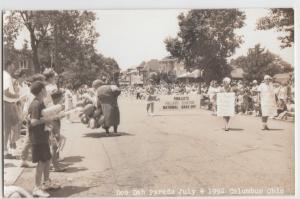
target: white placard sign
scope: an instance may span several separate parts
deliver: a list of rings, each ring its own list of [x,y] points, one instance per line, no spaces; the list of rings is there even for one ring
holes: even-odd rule
[[[227,93],[217,93],[217,116],[234,116],[235,110],[235,93],[231,92]]]
[[[277,109],[275,95],[273,92],[263,92],[265,93],[261,93],[261,104],[262,116],[276,116],[277,114]]]
[[[159,101],[156,105],[159,111],[169,111],[186,110],[190,110],[199,109],[200,107],[200,95],[195,94],[192,94],[188,95],[167,95],[161,96],[159,97]]]

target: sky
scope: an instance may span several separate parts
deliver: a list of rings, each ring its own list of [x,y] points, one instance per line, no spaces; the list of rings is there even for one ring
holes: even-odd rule
[[[168,37],[175,37],[179,30],[177,16],[182,12],[186,12],[189,10],[164,9],[166,10],[102,10],[96,11],[97,19],[95,22],[96,30],[100,35],[96,44],[96,49],[105,56],[114,58],[118,63],[121,69],[124,69],[137,66],[143,61],[148,61],[152,59],[160,59],[169,55],[165,48],[164,39]],[[244,44],[243,42],[231,58],[235,58],[241,55],[246,55],[248,48],[252,48],[255,44],[259,43],[264,47],[274,53],[279,55],[290,64],[294,65],[294,47],[282,49],[280,47],[280,41],[276,38],[283,34],[274,30],[265,31],[255,30],[255,24],[258,18],[266,16],[269,10],[260,8],[261,9],[240,9],[246,13],[246,18],[244,27],[235,31],[238,35],[243,35]],[[15,46],[17,48],[21,48],[25,38],[29,41],[29,35],[27,31],[23,30],[17,40]]]

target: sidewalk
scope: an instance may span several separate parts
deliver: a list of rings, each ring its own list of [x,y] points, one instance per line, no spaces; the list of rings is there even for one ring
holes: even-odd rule
[[[13,155],[16,156],[16,159],[4,159],[4,185],[8,186],[10,185],[14,185],[14,184],[18,178],[22,173],[24,169],[25,168],[20,167],[21,159],[20,161],[21,152],[22,150],[25,137],[21,135],[20,139],[17,142],[17,148],[14,152]]]
[[[5,159],[4,162],[4,184],[5,186],[14,185],[14,184],[18,178],[21,174],[24,168],[20,167],[20,160],[12,159]]]

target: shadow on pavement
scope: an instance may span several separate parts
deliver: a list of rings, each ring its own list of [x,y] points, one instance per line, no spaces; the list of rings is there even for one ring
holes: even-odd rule
[[[62,162],[65,163],[65,162],[70,163],[81,162],[84,157],[82,156],[68,156],[70,157],[65,157]]]
[[[63,172],[66,173],[73,173],[81,171],[84,171],[88,169],[85,167],[67,167],[65,171]]]
[[[74,194],[75,194],[86,191],[92,187],[88,187],[72,186],[64,186],[66,187],[62,187],[62,188],[57,190],[49,191],[52,198],[53,197],[68,197]]]
[[[85,135],[82,137],[98,138],[107,137],[112,137],[127,136],[134,136],[134,134],[132,134],[124,132],[115,133],[111,132],[108,134],[107,134],[104,132],[98,133],[100,132],[94,132],[92,133],[83,134]]]
[[[11,163],[5,163],[4,166],[4,168],[15,167],[17,167],[15,164]]]
[[[192,116],[196,116],[200,115],[196,113],[192,114],[194,113],[188,114],[180,114],[172,113],[170,114],[156,114],[152,116],[148,116],[149,118],[154,117],[168,117],[175,116],[173,117],[177,116],[176,117],[178,116],[183,117],[187,116],[187,117]]]
[[[267,131],[283,131],[285,129],[281,129],[271,128]]]
[[[229,131],[243,131],[245,129],[237,128],[229,128]]]

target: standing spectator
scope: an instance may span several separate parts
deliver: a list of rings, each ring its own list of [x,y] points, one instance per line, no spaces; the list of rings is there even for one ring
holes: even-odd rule
[[[65,111],[71,110],[73,107],[73,95],[71,91],[71,87],[72,86],[68,85],[65,90],[64,96],[65,100]],[[71,123],[70,116],[71,115],[67,115],[66,118],[69,123]]]
[[[215,81],[213,81],[215,80],[211,81],[210,86],[208,90],[208,93],[207,94],[209,95],[210,105],[211,110],[212,108],[213,114],[216,114],[216,107],[217,109],[216,105],[217,107],[216,103],[217,91],[218,91],[217,86]]]
[[[31,141],[29,137],[29,135],[27,132],[25,139],[23,147],[21,154],[21,162],[20,166],[23,167],[27,167],[29,166],[26,160],[27,160],[28,156],[29,150],[30,149],[32,145],[31,146]],[[28,118],[28,113],[29,107],[32,101],[34,100],[35,96],[30,92],[29,94],[28,92],[27,100],[24,106],[23,112],[24,111],[26,122]],[[45,82],[45,78],[44,75],[40,74],[35,74],[37,75],[33,75],[30,79],[31,84],[32,84],[37,81],[44,82]]]
[[[51,124],[53,125],[52,131],[50,132],[51,136],[50,135],[50,140],[52,140],[51,145],[52,163],[54,172],[61,172],[65,171],[65,168],[60,167],[58,163],[59,157],[60,157],[59,154],[58,148],[59,149],[58,143],[60,142],[61,138],[61,123],[60,118],[57,118],[53,120]],[[53,102],[54,105],[61,104],[62,104],[63,97],[63,93],[59,90],[57,91],[51,95]]]
[[[280,85],[278,91],[277,95],[278,99],[281,99],[286,103],[288,96],[288,88],[286,83],[284,83]]]
[[[53,71],[49,69],[49,70],[44,71],[44,73],[43,73],[45,77],[46,82],[46,86],[45,86],[47,93],[47,95],[44,101],[46,107],[52,106],[53,104],[53,103],[52,99],[51,94],[55,93],[58,89],[58,88],[55,82],[55,75],[54,71]]]
[[[28,113],[30,117],[30,121],[28,129],[29,131],[29,135],[32,145],[32,162],[37,164],[35,176],[35,186],[33,192],[33,196],[44,197],[49,197],[49,193],[45,192],[42,187],[42,177],[44,177],[44,181],[45,189],[52,187],[51,182],[49,178],[49,171],[51,155],[50,151],[49,140],[49,132],[45,130],[45,124],[51,121],[42,118],[42,110],[46,108],[43,101],[47,95],[45,87],[42,82],[36,81],[31,86],[31,92],[35,97],[35,98],[30,105]]]
[[[3,122],[4,126],[4,140],[3,144],[4,158],[8,159],[13,157],[11,153],[9,153],[7,145],[8,145],[8,142],[11,135],[13,126],[17,124],[18,123],[17,108],[16,102],[18,101],[19,97],[19,96],[15,91],[13,85],[13,79],[11,75],[15,72],[16,69],[14,64],[10,61],[7,61],[4,66],[3,77],[3,104],[4,118]]]
[[[13,125],[10,138],[10,148],[14,150],[17,148],[16,142],[20,137],[21,133],[21,129],[23,122],[24,117],[23,112],[23,107],[27,97],[28,96],[26,92],[28,87],[24,82],[25,80],[26,74],[24,70],[18,70],[17,72],[16,70],[15,77],[17,79],[13,79],[13,83],[14,91],[22,97],[19,101],[16,102],[16,113],[18,117],[18,122],[14,125]]]

